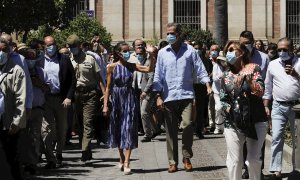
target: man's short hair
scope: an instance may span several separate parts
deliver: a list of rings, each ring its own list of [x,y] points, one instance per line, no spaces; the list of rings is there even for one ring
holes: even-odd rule
[[[293,47],[294,48],[292,39],[291,39],[288,37],[284,37],[280,39],[279,38],[278,43],[283,41],[287,41],[288,42],[288,46],[290,51],[293,51]]]
[[[146,42],[144,40],[140,39],[135,39],[132,44],[132,47],[135,48],[135,42],[139,40],[143,41],[143,44],[141,44],[145,47],[143,48],[146,48]]]
[[[169,23],[165,26],[168,28],[173,27],[175,27],[176,31],[176,33],[180,35],[182,31],[182,26],[180,24],[172,22],[173,23]]]
[[[5,45],[5,46],[6,51],[9,47],[9,43],[5,38],[1,37],[0,38],[0,43],[6,44]]]
[[[243,31],[242,33],[241,31],[240,37],[247,38],[252,42],[254,42],[254,37],[252,32],[250,31]]]

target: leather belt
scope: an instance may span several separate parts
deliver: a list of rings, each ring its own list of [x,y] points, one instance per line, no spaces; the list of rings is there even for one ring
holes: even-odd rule
[[[299,100],[296,100],[292,101],[277,101],[278,103],[283,105],[294,106],[294,105],[299,104]]]
[[[96,90],[96,86],[78,86],[80,87],[76,87],[76,91],[79,92],[88,92],[94,90]]]

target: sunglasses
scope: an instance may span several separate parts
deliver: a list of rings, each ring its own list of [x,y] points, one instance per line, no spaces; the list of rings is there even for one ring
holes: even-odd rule
[[[276,50],[279,52],[288,52],[288,49],[282,48]]]

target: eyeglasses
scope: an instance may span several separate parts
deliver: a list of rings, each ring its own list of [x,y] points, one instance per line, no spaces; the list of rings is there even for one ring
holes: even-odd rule
[[[282,48],[276,50],[279,52],[288,52],[288,49]]]

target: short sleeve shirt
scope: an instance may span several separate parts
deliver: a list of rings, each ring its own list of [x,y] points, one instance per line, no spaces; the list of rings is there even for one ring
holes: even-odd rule
[[[73,56],[71,54],[71,61],[74,68],[77,81],[77,87],[82,87],[97,86],[98,82],[99,83],[97,79],[97,74],[101,73],[100,72],[100,69],[95,60],[92,56],[88,55],[84,54],[86,53],[81,52],[79,56],[78,60],[75,60]]]

